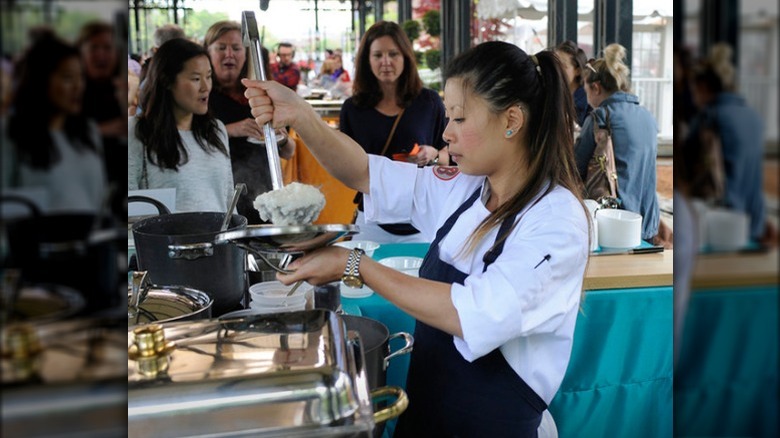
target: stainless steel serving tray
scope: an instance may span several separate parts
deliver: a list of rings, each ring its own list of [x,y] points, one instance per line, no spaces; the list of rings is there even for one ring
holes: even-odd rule
[[[321,224],[317,225],[292,225],[288,226],[266,225],[251,225],[243,229],[224,232],[217,235],[214,244],[234,243],[248,250],[264,253],[281,253],[296,254],[327,245],[342,237],[355,234],[359,231],[359,226],[348,224]]]
[[[140,342],[145,335],[136,329],[128,333],[128,432],[130,437],[153,436],[157,437],[190,436],[354,436],[369,433],[374,425],[366,376],[357,369],[354,349],[348,347],[345,328],[335,313],[325,310],[309,310],[297,312],[252,316],[244,318],[161,324],[166,339],[156,349],[161,353],[157,375],[141,365]]]
[[[1,437],[83,436],[96,437],[121,436],[125,434],[127,394],[124,365],[128,359],[125,341],[126,322],[121,314],[113,317],[97,318],[83,318],[43,323],[5,323],[0,329],[2,347],[0,379],[3,395],[0,399]]]

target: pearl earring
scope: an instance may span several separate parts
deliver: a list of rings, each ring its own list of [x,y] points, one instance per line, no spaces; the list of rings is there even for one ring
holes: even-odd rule
[[[513,130],[512,129],[508,129],[506,132],[506,137],[508,137],[512,135],[513,134]]]

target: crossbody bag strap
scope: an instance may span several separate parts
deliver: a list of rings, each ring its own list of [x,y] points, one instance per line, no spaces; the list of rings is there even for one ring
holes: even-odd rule
[[[616,199],[618,198],[617,192],[618,188],[616,166],[614,150],[612,139],[612,133],[610,115],[609,109],[605,107],[606,117],[606,125],[608,134],[607,145],[607,162],[608,166],[607,173],[611,196]]]
[[[389,134],[383,147],[382,151],[380,155],[384,156],[390,144],[397,127],[402,116],[405,110],[403,107],[397,116]]]
[[[402,108],[398,115],[397,115],[393,125],[380,154],[380,156],[384,156],[387,150],[400,120],[406,108]],[[353,203],[358,204],[358,208],[354,211],[352,222],[354,224],[356,220],[357,216],[359,210],[362,211],[362,193],[358,191],[353,199]]]

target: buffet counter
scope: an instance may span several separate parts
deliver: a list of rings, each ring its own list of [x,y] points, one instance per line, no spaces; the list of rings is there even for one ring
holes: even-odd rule
[[[603,256],[591,258],[585,280],[586,291],[575,330],[575,340],[570,363],[562,385],[550,406],[560,437],[596,436],[664,437],[672,435],[672,250],[657,254]],[[415,320],[376,293],[366,298],[356,299],[342,298],[345,313],[360,315],[381,321],[394,333],[401,331],[413,333]],[[425,256],[428,244],[384,244],[372,255],[375,260],[393,256]],[[391,361],[388,371],[388,385],[405,386],[409,358],[406,354]],[[391,436],[395,423],[389,422],[384,436]],[[391,345],[393,352],[401,346],[393,341]]]
[[[780,289],[778,285],[778,249],[762,253],[742,254],[703,254],[698,256],[695,267],[678,362],[675,372],[674,403],[674,436],[778,436],[778,347],[780,343],[778,316]]]

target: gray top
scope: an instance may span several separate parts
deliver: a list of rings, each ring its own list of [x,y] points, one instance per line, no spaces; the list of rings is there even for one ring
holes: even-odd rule
[[[89,150],[77,150],[63,131],[50,131],[54,145],[60,155],[60,160],[47,169],[37,169],[18,162],[12,142],[8,137],[5,127],[7,120],[3,120],[2,144],[2,188],[17,187],[31,188],[36,187],[44,189],[48,198],[46,212],[95,213],[100,209],[107,187],[107,177],[101,156],[102,146],[100,135],[96,125],[92,122],[89,123],[89,134],[99,153]]]
[[[233,180],[230,157],[218,152],[211,153],[204,151],[195,139],[192,131],[178,130],[189,156],[189,162],[179,166],[179,170],[163,169],[147,161],[148,187],[142,186],[143,145],[135,135],[136,117],[129,117],[128,124],[128,190],[170,188],[176,188],[176,212],[202,211],[225,212],[233,191]],[[229,147],[228,134],[223,123],[217,120],[222,141],[225,146]]]

